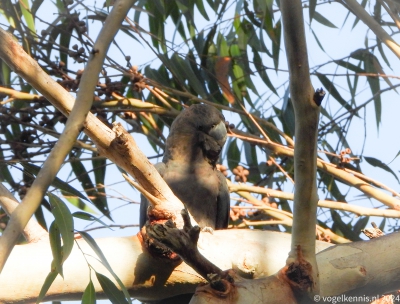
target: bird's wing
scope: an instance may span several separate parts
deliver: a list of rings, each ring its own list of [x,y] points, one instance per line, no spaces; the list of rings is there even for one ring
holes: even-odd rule
[[[139,220],[140,228],[142,228],[145,224],[148,219],[147,214],[147,210],[150,204],[146,197],[145,197],[141,194],[140,212],[139,216]],[[166,167],[165,163],[161,162],[154,165],[156,169],[162,177],[163,177]]]
[[[216,171],[216,173],[220,182],[219,189],[219,191],[217,199],[217,216],[215,228],[218,229],[224,229],[228,227],[229,218],[230,210],[230,195],[225,176],[219,171]]]

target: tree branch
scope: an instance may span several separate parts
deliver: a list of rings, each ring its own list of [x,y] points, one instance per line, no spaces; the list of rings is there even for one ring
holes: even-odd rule
[[[393,39],[379,24],[373,17],[369,15],[361,5],[355,0],[343,0],[347,5],[350,9],[353,14],[364,22],[376,35],[399,59],[400,57],[400,47]]]
[[[359,216],[375,216],[393,218],[400,218],[400,211],[392,209],[378,209],[352,205],[344,202],[340,202],[327,200],[318,200],[318,207],[327,208],[351,212]],[[294,200],[294,195],[291,193],[281,191],[262,187],[246,185],[241,183],[237,184],[230,182],[228,185],[230,192],[250,192],[254,193],[263,194],[269,197],[288,200]]]
[[[331,175],[348,185],[356,188],[368,196],[375,199],[393,209],[400,210],[400,200],[375,188],[370,184],[366,182],[360,177],[360,178],[343,169],[337,167],[337,165],[329,163],[317,157],[317,165],[318,169]],[[281,156],[294,157],[294,153],[293,148],[287,147],[273,142],[269,142],[259,137],[237,130],[233,131],[235,132],[228,133],[228,136],[234,137],[253,143],[259,144],[265,147],[275,154]]]
[[[302,278],[296,278],[289,276],[300,290],[313,294],[319,294],[319,277],[315,254],[315,240],[316,212],[318,200],[316,175],[317,171],[317,137],[319,114],[319,106],[313,101],[314,93],[310,78],[306,41],[305,36],[302,4],[300,0],[282,0],[281,9],[284,33],[284,38],[289,70],[291,99],[293,104],[295,115],[295,135],[294,164],[295,185],[293,219],[292,240],[291,250],[287,263],[289,269],[294,265],[294,272],[302,271]],[[286,275],[292,275],[292,271]]]
[[[400,283],[400,261],[397,256],[400,249],[400,233],[395,233],[369,241],[363,241],[333,246],[327,243],[317,241],[317,260],[320,270],[321,296],[354,295],[373,296],[396,291]],[[221,269],[232,268],[243,277],[253,279],[247,281],[251,292],[246,294],[249,300],[255,297],[266,299],[276,299],[283,294],[282,283],[271,290],[268,279],[260,278],[276,274],[285,264],[285,257],[290,247],[290,235],[284,233],[248,230],[220,230],[211,235],[207,233],[200,233],[199,245],[200,253]],[[164,260],[151,256],[142,246],[139,239],[135,236],[120,238],[104,238],[96,240],[112,268],[128,289],[131,296],[143,301],[158,300],[184,293],[194,292],[197,285],[205,281],[188,266],[184,262],[175,268],[168,267]],[[41,242],[32,244],[16,246],[0,277],[0,303],[32,303],[37,297],[47,274],[46,270],[52,257],[48,242]],[[58,277],[50,288],[45,300],[80,300],[83,292],[89,281],[89,267],[81,251],[75,246],[64,266],[64,278]],[[108,275],[107,270],[96,260],[96,255],[83,240],[77,240],[92,267],[104,275]],[[96,279],[92,277],[98,299],[106,297]],[[243,284],[235,279],[239,295],[247,291],[241,289]],[[283,300],[279,303],[288,303]]]
[[[41,240],[48,239],[48,234],[46,230],[41,226],[31,217],[22,232],[25,238],[28,243],[32,243],[37,242]],[[9,217],[18,206],[19,204],[17,200],[8,190],[1,182],[0,185],[0,206],[5,212]]]
[[[80,132],[87,115],[90,110],[93,98],[93,93],[98,81],[98,76],[102,68],[103,63],[110,44],[118,30],[122,21],[133,4],[134,0],[129,1],[119,1],[115,3],[111,12],[107,18],[104,26],[100,32],[85,70],[81,79],[77,96],[77,101],[74,105],[63,133],[51,152],[35,180],[21,203],[14,211],[5,230],[0,239],[0,273],[3,268],[6,261],[20,234],[39,205],[49,186],[56,175],[65,158],[75,143],[76,139]],[[23,56],[24,52],[21,52],[19,45],[15,43],[4,43],[6,40],[10,41],[11,37],[2,30],[1,36],[5,36],[0,51],[0,57],[18,74],[30,83],[34,82],[39,85],[35,88],[39,91],[44,91],[49,84],[49,79],[52,79],[47,75],[42,80],[36,73],[42,69],[37,65],[23,67],[25,60],[17,60],[9,61],[10,57]],[[23,69],[26,73],[22,73]],[[36,78],[36,82],[32,80]]]

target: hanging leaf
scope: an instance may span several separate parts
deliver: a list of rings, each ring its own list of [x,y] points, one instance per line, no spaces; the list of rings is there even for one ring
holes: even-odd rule
[[[293,106],[291,101],[290,98],[286,98],[288,99],[284,99],[284,102],[282,106],[282,121],[284,125],[284,129],[285,133],[289,135],[291,137],[293,137],[295,133],[295,116]]]
[[[129,294],[126,288],[122,282],[112,269],[106,258],[94,239],[87,233],[82,231],[79,231],[79,233],[82,237],[88,244],[100,259],[102,263],[106,268],[112,275],[117,282],[120,287],[121,288],[126,300],[131,304],[132,302],[130,298]],[[126,303],[124,302],[119,302],[122,303]]]
[[[372,157],[363,156],[364,159],[371,165],[375,167],[381,168],[382,169],[390,173],[394,176],[398,183],[399,182],[400,184],[400,182],[396,174],[390,168],[390,167],[385,164],[380,160]]]
[[[240,161],[240,156],[241,158],[240,152],[238,148],[236,139],[233,139],[228,145],[227,154],[228,167],[232,170],[237,167]]]
[[[275,26],[273,29],[275,38],[272,42],[272,49],[273,59],[275,70],[276,71],[278,70],[279,64],[279,56],[281,51],[280,47],[281,39],[281,20],[279,20],[275,25]]]
[[[336,211],[332,209],[330,210],[334,224],[338,230],[342,233],[343,237],[347,238],[353,241],[358,241],[362,239],[359,237],[359,233],[353,232],[351,224],[347,224],[342,220],[342,216]],[[336,230],[335,233],[339,233]]]
[[[78,197],[84,200],[89,201],[81,192],[77,190],[69,184],[56,177],[51,184],[54,187],[58,189],[62,190]],[[27,163],[21,163],[25,170],[29,172],[31,174],[37,176],[41,168],[33,164]]]
[[[315,10],[316,8],[317,0],[310,0],[309,3],[309,19],[310,25],[311,25],[313,17],[314,17]]]
[[[94,286],[92,280],[90,280],[83,294],[82,299],[82,304],[95,304],[96,302],[96,295]]]
[[[62,252],[62,261],[64,262],[67,258],[71,252],[74,244],[74,225],[73,221],[72,216],[68,208],[62,200],[58,197],[48,192],[47,195],[48,195],[52,210],[52,214],[54,215],[56,224],[59,229],[63,241]]]
[[[107,227],[112,230],[109,225],[102,221],[98,218],[92,215],[85,212],[82,212],[78,211],[73,213],[72,214],[73,217],[88,221],[96,221],[103,225],[105,227]]]
[[[310,28],[315,40],[316,40],[317,43],[321,50],[325,53],[326,53],[324,48],[323,47],[323,46],[320,42],[317,36],[312,28]]]
[[[338,28],[337,27],[322,15],[316,11],[314,13],[314,19],[318,22],[328,27],[334,28]]]
[[[229,70],[231,63],[231,58],[226,56],[224,57],[219,57],[216,62],[215,65],[215,76],[226,100],[232,105],[235,101],[235,96],[233,95],[229,81]]]
[[[70,163],[72,169],[76,177],[79,181],[81,183],[82,187],[95,206],[106,216],[111,220],[110,212],[108,206],[106,198],[102,194],[98,192],[89,175],[85,167],[81,161],[75,159],[75,160]]]
[[[175,25],[176,29],[173,36],[175,36],[176,31],[178,31],[181,37],[184,41],[187,41],[186,33],[182,22],[183,16],[180,11],[175,1],[170,1],[167,7],[168,13],[171,17]]]
[[[365,73],[365,70],[361,68],[360,67],[353,64],[348,61],[342,60],[334,60],[335,63],[347,69],[354,71],[356,73]]]
[[[97,272],[95,272],[98,280],[103,290],[112,304],[120,304],[129,303],[126,299],[124,295],[109,278]]]
[[[62,247],[61,242],[60,231],[55,221],[53,221],[50,227],[49,231],[49,235],[50,245],[53,257],[53,260],[52,265],[54,265],[55,269],[59,275],[60,274],[63,278],[63,270],[62,266],[63,262],[62,257],[63,253],[62,252]]]
[[[379,226],[379,229],[382,231],[384,231],[385,226],[386,222],[386,218],[384,217],[381,222]]]
[[[278,94],[276,90],[266,72],[265,68],[262,63],[262,60],[258,52],[254,49],[253,48],[253,52],[254,56],[253,55],[254,66],[256,67],[257,71],[261,77],[261,78],[263,81],[274,94],[278,96]]]
[[[19,3],[21,10],[31,35],[35,35],[36,34],[36,30],[33,16],[30,9],[28,0],[19,0]]]
[[[36,299],[36,304],[38,304],[42,301],[46,294],[49,289],[56,278],[58,274],[57,271],[52,269],[52,270],[47,276],[38,296],[37,301]]]
[[[346,110],[351,111],[353,110],[351,106],[348,104],[346,100],[344,100],[340,93],[337,90],[333,83],[329,80],[327,76],[323,75],[324,74],[317,73],[317,76],[327,91],[343,106]]]
[[[36,210],[34,214],[36,219],[40,225],[41,226],[46,230],[48,230],[45,218],[43,211],[43,205],[45,204],[42,202],[46,200],[44,199],[42,199],[41,206],[39,206]]]
[[[359,219],[353,227],[354,234],[355,233],[356,233],[360,234],[363,229],[365,229],[365,228],[369,221],[369,217],[367,216],[363,216],[359,218]]]

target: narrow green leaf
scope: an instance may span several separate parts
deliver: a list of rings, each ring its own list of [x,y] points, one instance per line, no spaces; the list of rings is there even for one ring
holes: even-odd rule
[[[61,234],[63,242],[62,259],[63,263],[65,261],[71,252],[74,244],[74,225],[72,216],[69,209],[61,199],[53,194],[48,192],[47,195],[48,195],[54,217]]]
[[[328,77],[322,74],[317,73],[317,76],[318,78],[329,93],[345,108],[349,111],[352,111],[352,107],[348,104],[346,100],[343,99],[343,98],[337,90],[333,83],[328,79]]]
[[[315,10],[316,8],[317,0],[310,0],[309,3],[309,19],[310,25],[311,25],[313,17],[314,17]]]
[[[282,110],[282,122],[284,126],[284,132],[290,136],[290,137],[294,137],[295,127],[295,116],[293,106],[291,100],[287,96],[287,94],[285,94],[284,103],[283,101]],[[289,87],[288,87],[286,92],[288,93]]]
[[[81,161],[76,161],[76,160],[70,163],[72,169],[75,175],[81,184],[83,189],[90,198],[94,205],[106,216],[111,220],[109,209],[105,197],[98,192],[95,187],[85,167]]]
[[[112,230],[109,226],[98,218],[92,215],[85,212],[83,212],[77,211],[72,214],[73,217],[88,221],[96,221],[103,225],[104,226],[110,228]]]
[[[203,0],[196,0],[196,5],[199,11],[204,18],[208,21],[210,21],[210,20],[207,14],[206,9],[205,9]]]
[[[379,229],[382,231],[384,231],[385,226],[386,222],[386,218],[383,218],[379,226]]]
[[[241,100],[244,96],[248,96],[247,86],[246,85],[245,78],[245,74],[243,69],[238,63],[236,59],[233,63],[232,67],[233,75],[235,76],[233,80],[232,81],[232,85],[233,89],[236,94],[237,97]],[[251,101],[248,100],[251,106],[254,108],[254,107],[251,102]]]
[[[10,185],[12,186],[16,184],[11,173],[8,168],[8,167],[4,162],[0,163],[0,182],[6,182]],[[4,156],[3,151],[4,150],[0,149],[0,159],[4,159]]]
[[[45,199],[43,199],[41,205],[36,210],[34,214],[36,219],[40,225],[41,226],[46,230],[48,230],[45,218],[43,211],[43,201],[45,201]]]
[[[96,302],[96,295],[94,286],[92,280],[90,280],[83,294],[82,299],[82,304],[95,304]]]
[[[178,56],[179,55],[175,53],[171,59],[178,65],[176,66],[179,70],[185,77],[188,81],[189,85],[193,88],[195,92],[204,98],[206,98],[207,94],[205,90],[204,81],[203,83],[201,78],[200,80],[193,71],[188,60],[184,60]]]
[[[87,233],[82,231],[79,231],[79,233],[82,237],[89,245],[96,254],[100,259],[102,263],[106,268],[112,275],[119,285],[125,297],[129,302],[130,303],[132,303],[128,292],[126,288],[122,282],[112,269],[106,258],[94,239]],[[126,302],[122,302],[120,303],[124,303]]]
[[[351,100],[352,102],[351,101],[352,106],[355,105],[355,100],[356,88],[352,85],[351,80],[349,75],[347,73],[346,78],[346,80],[348,85],[351,96]],[[354,84],[356,85],[356,81]]]
[[[316,11],[314,13],[314,19],[318,22],[328,27],[334,28],[338,28],[337,27],[322,15]]]
[[[124,295],[109,278],[97,272],[96,271],[96,276],[103,290],[113,304],[121,304],[128,303]]]
[[[27,25],[32,34],[36,34],[34,19],[30,10],[29,1],[27,0],[19,0],[19,4],[23,15]]]
[[[219,54],[219,56],[223,57],[228,56],[230,56],[229,47],[227,42],[224,36],[220,33],[218,34],[217,43],[218,47],[217,47]]]
[[[331,175],[326,174],[322,172],[320,172],[321,180],[325,186],[327,190],[331,193],[332,197],[336,199],[337,201],[346,202],[346,196],[341,193],[336,181]]]
[[[45,296],[50,287],[56,278],[58,274],[56,270],[54,269],[48,274],[42,287],[39,294],[37,299],[36,304],[39,304]]]
[[[210,47],[213,45],[213,41],[216,31],[216,24],[210,31],[207,35],[207,37],[206,37],[202,51],[200,55],[201,61],[201,67],[206,68],[207,68],[207,60],[209,56]]]
[[[354,29],[357,24],[360,20],[356,15],[356,18],[353,24],[352,29]],[[368,1],[369,0],[362,0],[361,5],[365,10],[366,5]]]
[[[169,6],[168,4],[168,11],[171,11],[171,17],[174,23],[176,28],[174,32],[173,39],[172,38],[173,42],[175,39],[174,39],[176,32],[177,31],[178,31],[183,41],[187,41],[188,39],[187,40],[185,29],[183,25],[182,19],[184,18],[174,0],[172,3],[171,1]]]
[[[71,194],[79,197],[84,200],[89,201],[82,193],[71,186],[67,183],[63,181],[56,177],[51,184],[54,187],[58,189],[62,190]],[[33,164],[27,163],[21,163],[21,164],[24,168],[24,169],[33,175],[37,176],[41,168]]]
[[[376,120],[377,125],[378,129],[381,121],[382,110],[382,106],[380,90],[380,82],[378,77],[367,77],[367,80],[370,86],[370,88],[374,97],[374,101]],[[381,66],[378,60],[375,55],[367,51],[363,57],[366,72],[373,73],[380,73],[384,74]],[[391,85],[390,80],[388,85]]]
[[[323,46],[320,42],[317,36],[312,28],[310,28],[315,40],[316,40],[317,43],[321,50],[326,53],[323,47]]]
[[[60,54],[59,52],[60,60],[65,63],[64,69],[67,70],[68,68],[68,54],[65,50],[67,49],[68,51],[71,39],[71,33],[62,31],[60,35],[60,45],[63,47],[60,47]]]
[[[374,96],[375,115],[377,127],[378,129],[381,121],[382,111],[382,105],[380,93],[380,86],[379,79],[375,77],[367,77],[367,81],[369,82],[372,93]]]
[[[392,163],[400,154],[400,150],[399,150],[395,157],[391,160],[388,164]]]
[[[334,60],[335,63],[347,69],[354,71],[356,73],[365,73],[365,70],[360,67],[353,64],[347,61],[341,60]]]
[[[354,233],[356,233],[360,234],[361,232],[361,230],[365,229],[365,228],[369,221],[369,217],[367,216],[363,216],[358,219],[358,221],[354,224],[353,229]]]
[[[170,81],[169,76],[162,72],[165,70],[165,66],[161,66],[158,70],[154,69],[153,70],[150,66],[146,66],[144,69],[144,75],[146,75],[146,77],[155,81],[165,86],[169,86],[170,85]]]
[[[264,66],[263,65],[261,57],[258,52],[254,49],[253,48],[253,52],[254,56],[253,57],[254,65],[256,68],[263,81],[274,94],[278,96],[278,94],[274,86],[270,80]]]
[[[1,73],[0,77],[0,81],[1,79],[3,85],[6,86],[10,85],[11,84],[10,81],[11,71],[7,64],[4,61],[0,60],[1,64],[2,75]]]
[[[276,71],[278,70],[279,64],[280,47],[281,41],[281,20],[279,20],[275,25],[275,26],[273,29],[275,37],[275,38],[272,42],[272,50],[274,65]]]
[[[342,216],[336,211],[331,209],[331,215],[334,222],[334,224],[338,230],[342,233],[343,237],[347,238],[353,241],[357,241],[361,240],[359,236],[359,233],[354,232],[351,225],[347,224],[342,220]],[[337,231],[334,232],[337,233]]]
[[[60,231],[55,221],[54,220],[50,226],[49,233],[50,246],[52,251],[53,259],[53,265],[58,273],[63,277],[63,270],[62,266],[63,262],[62,257],[63,253],[62,252],[62,247],[61,242]]]
[[[98,195],[102,197],[103,204],[108,205],[106,193],[106,188],[104,187],[105,183],[105,179],[107,166],[107,159],[105,158],[100,158],[96,157],[97,153],[93,152],[93,156],[92,165],[94,173],[96,188]]]
[[[65,199],[72,205],[80,209],[89,213],[96,214],[97,212],[89,206],[86,202],[79,198],[75,196],[72,196],[68,193],[61,190],[64,200]]]
[[[31,9],[32,15],[35,16],[37,11],[40,7],[44,0],[37,0],[33,1]]]
[[[390,173],[396,178],[397,182],[400,182],[397,176],[394,172],[395,171],[391,170],[389,166],[388,166],[380,160],[372,157],[368,157],[364,156],[362,157],[371,165],[375,167],[381,168],[382,169]]]
[[[238,148],[236,138],[229,143],[227,151],[227,156],[228,166],[231,170],[237,167],[240,161],[240,156],[241,156],[240,152]]]
[[[376,37],[376,41],[378,42],[377,47],[378,45],[378,49],[381,55],[381,56],[389,68],[391,67],[390,63],[387,57],[386,56],[382,46],[382,42],[380,41],[378,37]]]

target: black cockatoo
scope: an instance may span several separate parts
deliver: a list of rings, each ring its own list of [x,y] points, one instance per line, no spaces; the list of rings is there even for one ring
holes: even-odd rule
[[[215,229],[227,228],[229,217],[230,199],[229,192],[224,175],[216,169],[216,163],[226,140],[227,134],[224,116],[215,107],[204,104],[196,104],[182,111],[173,122],[166,143],[165,153],[162,162],[155,165],[158,171],[174,193],[185,205],[201,228],[209,227]],[[148,218],[147,211],[149,204],[148,200],[142,196],[140,210],[140,227],[144,226]]]

